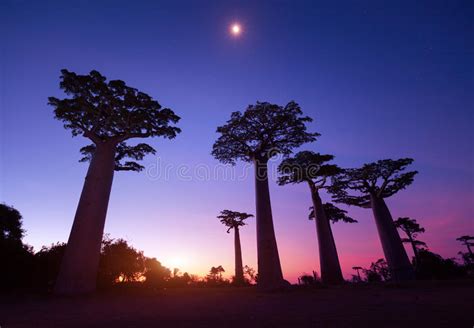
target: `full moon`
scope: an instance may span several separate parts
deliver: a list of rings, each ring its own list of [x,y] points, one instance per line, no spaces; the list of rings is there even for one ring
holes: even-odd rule
[[[241,26],[238,24],[233,24],[231,28],[231,30],[232,34],[237,35],[239,35],[241,31]]]

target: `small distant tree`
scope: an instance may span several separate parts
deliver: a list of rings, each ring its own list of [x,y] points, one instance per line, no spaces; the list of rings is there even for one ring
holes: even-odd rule
[[[460,242],[467,247],[468,253],[471,255],[469,256],[473,256],[473,253],[471,247],[474,247],[474,236],[465,235],[455,239]]]
[[[313,206],[310,215],[310,219],[315,219],[317,235],[322,281],[328,284],[339,284],[344,282],[339,261],[335,242],[326,210],[329,210],[334,221],[343,220],[347,222],[353,222],[355,221],[346,216],[346,212],[337,208],[332,204],[324,206],[320,196],[320,191],[329,188],[329,179],[342,171],[339,167],[328,163],[333,160],[334,156],[330,155],[324,155],[310,151],[303,151],[297,153],[294,157],[290,157],[282,161],[278,169],[280,175],[278,181],[279,185],[302,183],[306,183],[309,187],[312,199]]]
[[[390,212],[384,200],[410,185],[413,181],[417,171],[413,171],[405,172],[406,167],[414,161],[408,157],[396,160],[387,159],[363,165],[361,168],[347,169],[333,178],[333,182],[330,191],[333,195],[335,202],[372,209],[385,257],[390,268],[393,280],[398,281],[402,281],[414,279],[414,272],[395,225]]]
[[[243,269],[244,272],[244,276],[249,284],[255,283],[256,281],[256,270],[251,267],[247,265],[245,265]]]
[[[363,271],[366,276],[367,283],[368,282],[376,282],[387,281],[391,279],[391,276],[390,271],[388,268],[387,262],[383,259],[380,259],[375,262],[372,262],[370,268],[368,269],[363,269]]]
[[[234,229],[234,239],[235,261],[235,270],[234,283],[237,285],[242,285],[244,282],[244,278],[242,256],[240,237],[239,227],[243,226],[247,223],[243,222],[254,215],[250,214],[228,210],[223,210],[217,218],[219,218],[221,223],[227,227],[227,233],[229,233],[231,229]]]
[[[163,107],[150,96],[126,85],[123,81],[117,80],[107,81],[105,77],[95,70],[86,75],[81,75],[62,69],[60,86],[69,97],[62,99],[50,97],[49,104],[54,107],[55,118],[63,122],[65,128],[70,130],[73,136],[82,136],[90,140],[92,144],[81,149],[83,156],[82,161],[90,161],[89,167],[74,220],[55,290],[59,294],[78,294],[90,292],[95,289],[102,237],[111,189],[114,170],[139,171],[144,168],[133,160],[141,160],[147,154],[154,154],[155,150],[150,145],[142,143],[135,145],[128,144],[129,139],[138,138],[161,137],[172,139],[181,131],[171,124],[178,122],[179,118],[172,110]]]
[[[394,221],[396,227],[404,232],[407,236],[407,238],[402,238],[402,243],[410,243],[412,247],[414,253],[415,259],[415,267],[417,267],[420,261],[419,256],[419,247],[427,247],[426,243],[417,239],[419,233],[425,233],[425,229],[418,224],[415,220],[408,217],[401,217]]]
[[[351,268],[357,272],[357,279],[360,283],[362,281],[361,274],[360,276],[360,271],[361,271],[365,270],[361,267],[359,266],[355,266]]]
[[[224,281],[223,280],[222,273],[225,272],[224,268],[220,265],[216,267],[211,267],[210,271],[206,278],[208,282],[216,283],[220,283]]]
[[[305,286],[314,285],[315,283],[315,279],[312,275],[306,274],[302,274],[298,279],[299,283],[302,285],[307,285]]]
[[[268,289],[278,288],[286,284],[283,278],[273,224],[268,181],[267,163],[270,158],[278,154],[289,155],[293,149],[307,142],[314,141],[319,134],[306,132],[306,123],[311,122],[311,118],[303,116],[300,106],[294,102],[289,102],[285,107],[265,102],[258,102],[254,105],[250,105],[244,112],[233,112],[225,125],[218,127],[217,131],[220,135],[214,144],[212,152],[213,156],[221,162],[234,165],[237,160],[254,163],[255,173],[256,218],[257,232],[257,248],[259,277],[258,284],[261,288]]]

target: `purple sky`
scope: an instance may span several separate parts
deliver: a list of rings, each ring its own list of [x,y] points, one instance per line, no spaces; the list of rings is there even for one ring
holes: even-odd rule
[[[216,128],[228,119],[232,111],[241,110],[258,100],[283,104],[294,99],[314,121],[309,128],[322,134],[319,141],[301,148],[335,155],[338,165],[349,167],[384,158],[414,157],[414,168],[420,172],[413,185],[387,201],[394,217],[409,216],[418,220],[427,230],[421,238],[436,253],[453,258],[462,248],[455,238],[463,234],[474,234],[474,63],[474,4],[470,1],[408,1],[404,2],[356,1],[333,2],[299,1],[240,2],[226,1],[6,1],[0,3],[1,53],[0,97],[1,117],[0,200],[21,210],[27,231],[26,242],[38,249],[53,242],[67,240],[88,164],[78,163],[80,147],[88,143],[84,138],[73,138],[53,117],[52,108],[47,106],[47,96],[64,97],[59,88],[60,69],[65,68],[84,75],[94,68],[111,79],[120,79],[152,96],[183,118],[179,124],[183,131],[175,140],[149,139],[159,153],[145,159],[146,173],[116,173],[105,230],[114,237],[124,237],[147,255],[156,257],[169,267],[178,266],[184,271],[200,274],[221,263],[228,273],[233,271],[233,240],[215,217],[223,208],[254,213],[253,175],[251,171],[244,178],[198,177],[207,168],[213,170],[218,163],[210,154]],[[278,187],[273,180],[271,192],[276,233],[285,278],[293,280],[301,273],[319,270],[314,222],[307,220],[310,197],[307,185]],[[383,256],[370,210],[350,208],[350,213],[360,223],[332,225],[344,273],[348,276],[353,265],[365,266]],[[243,263],[256,267],[255,223],[251,220],[242,230]],[[244,32],[237,38],[230,36],[229,25],[239,21]],[[238,174],[245,172],[244,162],[234,168]],[[164,176],[163,167],[169,167],[169,177]]]

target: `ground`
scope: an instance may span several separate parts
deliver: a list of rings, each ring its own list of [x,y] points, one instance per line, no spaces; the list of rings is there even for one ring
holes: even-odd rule
[[[470,282],[434,283],[428,282],[405,286],[346,286],[314,289],[294,288],[285,291],[268,293],[259,292],[252,288],[205,288],[170,289],[158,291],[126,290],[99,293],[86,297],[21,296],[17,295],[4,296],[0,298],[0,328],[21,327],[207,327],[396,327],[474,327],[474,283]]]

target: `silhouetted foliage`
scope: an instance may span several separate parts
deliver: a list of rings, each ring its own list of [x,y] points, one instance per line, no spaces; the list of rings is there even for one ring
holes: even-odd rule
[[[308,274],[304,274],[298,277],[298,283],[299,285],[310,286],[320,285],[321,284],[321,280],[319,276],[315,270],[314,272],[313,270],[312,275]]]
[[[426,243],[417,239],[419,233],[424,233],[425,229],[418,224],[416,220],[405,217],[401,217],[394,221],[396,227],[401,230],[404,231],[408,238],[402,238],[402,242],[411,244],[414,253],[415,259],[415,267],[417,267],[417,263],[419,260],[418,251],[419,253],[419,247],[427,247]]]
[[[225,280],[224,280],[221,273],[225,272],[224,268],[220,265],[216,267],[211,267],[211,268],[208,275],[206,276],[206,280],[209,285],[221,285],[229,282]]]
[[[116,239],[104,238],[102,245],[102,250],[100,260],[98,278],[99,283],[103,286],[109,286],[117,282],[131,282],[138,281],[142,278],[142,274],[145,270],[145,258],[142,251],[137,250],[128,244],[128,242],[123,239]]]
[[[20,243],[24,235],[24,231],[22,227],[22,217],[18,210],[12,207],[5,204],[0,204],[0,243]]]
[[[360,274],[361,270],[363,272],[364,270],[365,269],[359,266],[355,266],[351,268],[357,272],[357,275],[353,275],[353,279],[352,280],[356,282],[361,282],[362,280],[362,278]]]
[[[55,118],[63,122],[65,128],[70,130],[73,136],[83,135],[91,140],[94,144],[103,143],[109,141],[118,145],[116,152],[116,170],[124,170],[139,171],[143,167],[134,161],[121,162],[126,158],[140,160],[147,154],[156,152],[151,146],[143,143],[135,146],[126,145],[125,141],[132,138],[143,138],[159,136],[172,139],[180,132],[179,128],[170,125],[170,123],[177,123],[180,119],[170,108],[164,108],[155,100],[145,93],[128,86],[122,80],[112,80],[106,81],[106,77],[94,70],[87,75],[79,75],[64,68],[61,72],[61,79],[60,86],[70,98],[59,99],[54,97],[49,97],[49,104],[54,107]],[[84,156],[81,161],[91,160],[91,155],[95,149],[96,145],[90,145],[80,149]]]
[[[256,270],[251,267],[247,265],[246,264],[243,268],[244,276],[245,279],[248,284],[256,283],[257,276],[256,271]]]
[[[351,169],[345,169],[333,179],[333,183],[329,190],[333,194],[335,202],[362,207],[370,207],[370,194],[373,194],[380,198],[386,198],[392,196],[400,190],[404,189],[413,182],[414,176],[418,173],[417,171],[403,172],[414,160],[406,157],[398,160],[385,159],[373,163],[365,164],[361,168]],[[356,194],[349,194],[348,191],[354,191]]]
[[[417,271],[417,277],[420,279],[435,279],[439,280],[444,279],[450,279],[461,278],[465,276],[468,268],[459,265],[452,259],[444,259],[439,255],[431,252],[425,249],[419,249],[419,267]]]
[[[388,266],[385,260],[384,259],[380,259],[375,262],[372,262],[369,269],[363,269],[363,271],[366,277],[365,278],[367,282],[376,282],[389,281],[390,279],[390,272],[388,268]]]
[[[338,207],[331,203],[324,203],[323,206],[327,218],[330,222],[335,223],[341,221],[345,222],[346,223],[357,223],[358,221],[347,215],[347,211],[344,210]],[[310,221],[314,219],[314,210],[313,206],[310,207],[310,212],[308,217]]]
[[[470,254],[472,255],[473,253],[471,247],[474,247],[474,236],[465,235],[455,239],[461,242],[462,244],[466,246],[469,253]]]
[[[228,210],[224,210],[216,217],[219,218],[221,223],[228,227],[227,233],[228,232],[229,233],[231,229],[246,225],[245,220],[253,216],[254,215],[246,213]]]
[[[59,243],[52,244],[48,247],[44,246],[34,255],[35,261],[35,271],[34,278],[36,286],[41,289],[50,291],[54,285],[59,272],[61,261],[63,257],[66,247],[66,243]]]
[[[289,155],[293,148],[298,147],[307,142],[314,141],[319,134],[307,132],[305,124],[312,121],[311,117],[303,116],[300,106],[294,102],[289,102],[285,107],[265,102],[258,102],[254,105],[249,105],[243,113],[239,112],[233,112],[229,121],[224,125],[217,128],[217,131],[220,135],[217,141],[214,143],[212,153],[215,158],[224,163],[235,164],[236,160],[251,162],[254,158],[267,159],[279,153],[285,155]]]
[[[33,263],[33,255],[31,247],[23,244],[22,239],[25,233],[22,227],[22,217],[19,211],[12,207],[5,204],[0,204],[0,261],[1,265],[0,272],[0,289],[9,289],[19,287],[30,287],[32,284],[31,270]]]
[[[141,160],[148,154],[154,154],[156,153],[155,149],[148,145],[144,143],[140,143],[134,146],[128,146],[125,142],[121,142],[116,146],[115,163],[115,171],[140,171],[144,169],[144,167],[136,162],[130,161],[121,162],[125,158],[130,158],[136,160]],[[80,160],[80,162],[87,162],[91,160],[96,147],[93,143],[89,145],[81,148],[80,151],[83,156]]]
[[[282,161],[278,168],[279,174],[278,182],[280,185],[300,183],[303,182],[313,183],[318,189],[327,188],[326,182],[331,177],[341,172],[341,169],[335,164],[326,164],[334,159],[334,155],[324,155],[310,151],[301,151],[294,155],[294,157],[288,158]]]
[[[146,278],[145,283],[152,287],[161,287],[165,285],[166,281],[170,279],[171,275],[171,270],[161,265],[161,263],[155,258],[145,258],[144,265],[144,277]]]

